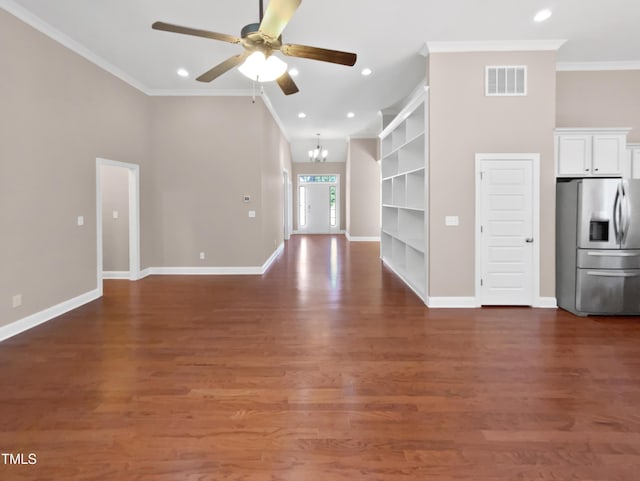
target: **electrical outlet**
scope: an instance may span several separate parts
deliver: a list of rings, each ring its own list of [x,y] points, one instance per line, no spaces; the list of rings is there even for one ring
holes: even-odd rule
[[[113,213],[113,219],[118,219],[119,217],[119,212],[116,210],[114,210]]]
[[[252,210],[251,209],[248,213],[249,218],[255,218],[256,216],[256,211]]]
[[[21,294],[17,294],[12,297],[12,307],[15,308],[20,307],[22,304],[22,296]]]
[[[205,258],[205,252],[200,252],[199,257],[202,260],[206,259]]]
[[[83,226],[84,224],[84,216],[78,216],[77,219],[77,226]]]

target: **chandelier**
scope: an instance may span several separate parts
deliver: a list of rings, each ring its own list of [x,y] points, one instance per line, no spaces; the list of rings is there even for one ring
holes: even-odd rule
[[[313,149],[308,151],[308,155],[311,162],[325,162],[328,156],[328,150],[321,147],[320,142],[320,135],[318,132],[317,137],[317,146]]]

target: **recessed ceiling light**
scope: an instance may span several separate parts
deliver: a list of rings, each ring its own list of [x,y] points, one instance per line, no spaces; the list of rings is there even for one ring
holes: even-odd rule
[[[544,9],[540,11],[535,15],[534,20],[536,22],[542,22],[548,19],[552,16],[552,13],[550,9]]]
[[[293,68],[289,70],[289,72],[290,76],[295,77],[299,75],[299,71],[295,68]]]
[[[349,112],[348,114],[347,112],[347,117],[349,118],[353,118],[355,117],[355,113],[351,112]]]
[[[181,77],[185,78],[189,76],[189,72],[185,69],[183,68],[181,68],[177,70],[177,74]]]
[[[307,116],[304,112],[301,112],[298,114],[298,118],[303,119],[307,117]]]
[[[364,76],[368,76],[372,74],[372,70],[369,68],[364,68],[362,71],[362,75]]]

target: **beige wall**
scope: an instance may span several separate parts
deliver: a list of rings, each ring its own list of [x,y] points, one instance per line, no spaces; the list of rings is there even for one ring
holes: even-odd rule
[[[493,53],[437,53],[429,56],[430,116],[430,296],[466,297],[475,295],[475,153],[541,153],[541,240],[541,297],[555,297],[555,250],[554,246],[555,192],[553,140],[553,131],[555,123],[555,52],[497,52]],[[485,65],[528,65],[528,97],[484,97]],[[460,219],[460,227],[444,227],[446,215],[457,215]]]
[[[101,168],[102,221],[103,259],[103,271],[129,271],[129,169],[104,164]],[[117,218],[114,218],[114,212],[117,212]]]
[[[154,267],[261,266],[273,251],[275,244],[282,242],[282,210],[280,206],[282,187],[282,167],[288,157],[275,123],[261,100],[254,104],[249,97],[168,97],[154,99],[152,105],[153,206]],[[275,224],[265,240],[265,221]],[[243,203],[244,194],[251,196],[251,203]],[[256,218],[248,218],[250,209],[256,212]],[[199,252],[205,252],[205,260],[199,260]]]
[[[605,71],[557,72],[557,127],[630,127],[634,129],[629,133],[628,142],[640,142],[640,70],[632,71]]]
[[[351,139],[349,143],[346,170],[346,232],[353,237],[380,237],[380,165],[378,161],[378,139]]]
[[[96,158],[103,158],[140,165],[141,267],[238,266],[261,266],[283,240],[282,203],[282,168],[291,169],[290,146],[261,99],[254,105],[249,98],[163,98],[146,96],[0,9],[0,45],[12,47],[2,50],[3,66],[0,78],[0,249],[0,327],[96,289]],[[11,308],[12,296],[22,294],[23,306]],[[242,194],[252,195],[251,204],[243,204]],[[84,215],[84,226],[76,227],[76,218]],[[256,219],[248,219],[249,209],[256,210]],[[199,261],[199,252],[206,252],[206,261]],[[122,209],[120,219],[126,220]]]
[[[96,157],[107,158],[141,165],[144,174],[149,156],[149,99],[143,94],[26,25],[0,8],[0,48],[2,52],[2,70],[0,78],[0,224],[2,231],[0,238],[0,325],[7,324],[77,296],[96,289]],[[143,182],[141,205],[143,219],[149,215],[149,205],[145,198],[150,186]],[[12,296],[22,294],[23,305],[12,309]],[[76,217],[84,216],[84,227],[76,227]],[[145,234],[143,221],[142,245],[148,245],[149,239]]]
[[[298,175],[325,175],[336,174],[340,175],[340,230],[345,230],[346,220],[346,162],[340,162],[312,163],[310,162],[292,162],[293,174],[292,173],[293,196],[293,226],[294,230],[298,230]]]

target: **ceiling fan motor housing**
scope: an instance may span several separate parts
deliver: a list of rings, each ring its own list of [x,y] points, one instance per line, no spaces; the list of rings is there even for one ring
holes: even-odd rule
[[[242,44],[248,50],[256,50],[269,51],[280,48],[282,37],[274,40],[267,37],[260,31],[260,23],[251,23],[242,28],[241,32]]]

